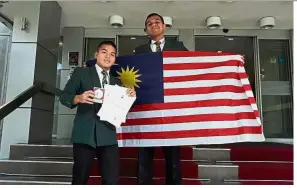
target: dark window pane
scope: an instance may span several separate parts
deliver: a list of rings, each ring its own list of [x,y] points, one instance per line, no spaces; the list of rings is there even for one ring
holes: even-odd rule
[[[85,46],[86,44],[85,51],[85,55],[84,57],[85,61],[93,59],[95,59],[95,52],[97,48],[100,43],[107,40],[115,42],[115,39],[113,38],[86,38],[85,41]]]

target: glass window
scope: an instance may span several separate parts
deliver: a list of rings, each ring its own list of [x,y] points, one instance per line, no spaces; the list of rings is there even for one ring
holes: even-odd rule
[[[7,68],[10,50],[11,42],[10,30],[4,24],[0,22],[0,107],[3,103],[4,105],[5,99],[6,91],[7,75],[8,72]],[[1,144],[2,132],[3,124],[3,120],[0,120],[0,142]]]
[[[293,138],[293,113],[292,105],[293,107],[292,92],[292,80],[291,69],[289,44],[289,40],[263,40],[259,40],[260,63],[261,77],[262,101],[263,122],[265,137],[268,138]]]
[[[217,51],[225,52],[238,53],[245,56],[245,68],[252,88],[254,93],[255,98],[256,97],[255,92],[255,84],[254,63],[254,39],[251,37],[236,37],[216,36],[196,36],[195,39],[195,50],[198,51],[219,52]]]
[[[115,42],[115,39],[113,38],[86,38],[85,41],[85,52],[84,61],[89,61],[87,60],[95,59],[95,52],[97,48],[100,43],[107,40]]]
[[[1,22],[0,23],[0,34],[10,34],[10,30],[7,26],[6,28],[6,25]]]

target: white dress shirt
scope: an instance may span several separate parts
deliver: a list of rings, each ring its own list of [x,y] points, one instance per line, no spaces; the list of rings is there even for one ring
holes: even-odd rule
[[[157,46],[155,43],[157,41],[151,40],[151,46],[150,44],[152,52],[156,52]],[[162,52],[165,44],[165,38],[161,39],[160,42],[161,43],[160,46]]]
[[[102,82],[103,78],[104,74],[103,76],[102,71],[103,69],[101,67],[96,64],[95,66],[96,68],[97,73],[99,77],[101,86],[103,89],[103,85]],[[107,84],[109,84],[109,71],[107,71]]]

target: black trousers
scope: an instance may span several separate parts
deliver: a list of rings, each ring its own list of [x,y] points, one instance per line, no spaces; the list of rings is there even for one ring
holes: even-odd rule
[[[114,185],[118,183],[119,165],[119,150],[117,145],[96,147],[96,149],[84,144],[73,144],[73,157],[74,159],[72,185],[87,185],[95,155],[97,157],[99,166],[99,171],[101,174],[102,184],[107,185]]]
[[[169,185],[181,185],[182,183],[182,177],[180,161],[180,148],[179,146],[176,146],[172,147],[162,147],[164,154],[166,162],[166,184]],[[139,148],[138,159],[138,178],[137,180],[139,185],[152,185],[153,183],[153,164],[154,152],[155,148],[153,147],[141,147],[143,148]],[[163,168],[165,167],[161,167],[159,168]]]

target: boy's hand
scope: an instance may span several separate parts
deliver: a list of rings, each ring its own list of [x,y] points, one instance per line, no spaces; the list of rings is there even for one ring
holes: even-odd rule
[[[136,97],[136,90],[135,92],[134,88],[128,88],[127,93],[130,97]]]
[[[89,91],[85,91],[84,93],[80,95],[76,95],[74,99],[74,104],[81,103],[94,104],[93,102],[94,96],[94,92],[90,90]]]

